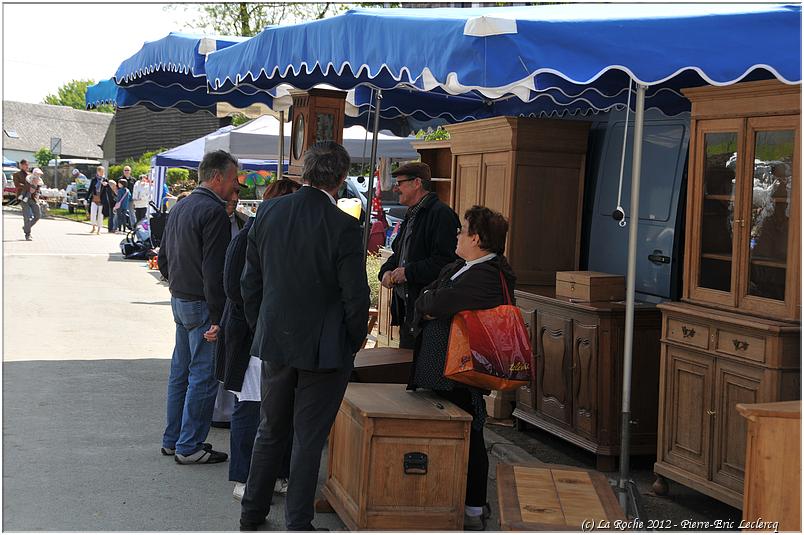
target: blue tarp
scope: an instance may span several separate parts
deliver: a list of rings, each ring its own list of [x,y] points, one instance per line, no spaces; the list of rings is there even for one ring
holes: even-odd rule
[[[492,101],[516,94],[502,114],[580,113],[626,103],[629,78],[653,87],[645,105],[673,111],[684,105],[678,88],[708,84],[724,85],[747,79],[775,77],[787,83],[801,83],[801,10],[799,5],[703,4],[643,5],[630,4],[566,5],[497,8],[357,9],[324,20],[270,28],[248,40],[208,55],[205,71],[213,91],[227,91],[236,86],[270,89],[284,82],[303,90],[324,83],[346,90],[361,84],[386,89],[405,87],[471,96],[480,112]],[[396,98],[401,111],[431,115],[405,100],[405,95]],[[465,117],[480,118],[482,113],[471,112]],[[522,105],[533,101],[532,109]]]
[[[7,159],[4,155],[3,157],[3,166],[6,167],[15,167],[17,164],[17,162]]]
[[[160,153],[153,157],[152,162],[152,166],[172,167],[196,169],[204,155],[206,137],[223,134],[231,130],[234,126],[225,126],[212,133],[187,143]],[[277,167],[277,161],[273,160],[261,160],[239,159],[240,168],[246,170],[257,170],[276,171]],[[283,169],[287,170],[287,164],[285,164]]]

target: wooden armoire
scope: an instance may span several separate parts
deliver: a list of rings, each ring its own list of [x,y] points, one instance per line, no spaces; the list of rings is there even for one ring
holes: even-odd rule
[[[581,218],[587,141],[590,124],[586,122],[506,117],[500,117],[447,126],[452,156],[452,173],[451,204],[460,218],[467,209],[476,204],[486,206],[503,214],[510,221],[506,254],[517,276],[517,284],[534,285],[554,284],[556,271],[578,269],[580,252]]]
[[[737,403],[748,404],[798,399],[800,395],[801,189],[801,130],[800,87],[764,80],[725,87],[703,87],[683,91],[692,104],[685,243],[683,302],[658,305],[662,312],[662,340],[655,492],[667,493],[667,477],[738,508],[742,507],[746,449],[746,422],[737,412]]]

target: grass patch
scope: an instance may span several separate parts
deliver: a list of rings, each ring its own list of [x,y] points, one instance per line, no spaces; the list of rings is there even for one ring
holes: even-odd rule
[[[52,216],[64,217],[64,218],[79,222],[89,222],[88,217],[86,213],[82,211],[71,213],[66,209],[56,208],[49,208],[48,213]],[[103,224],[104,228],[108,228],[108,217],[104,217],[104,221]]]

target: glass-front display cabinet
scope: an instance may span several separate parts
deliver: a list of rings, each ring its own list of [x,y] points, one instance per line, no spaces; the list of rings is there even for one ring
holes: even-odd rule
[[[801,141],[800,88],[773,81],[739,84],[731,88],[698,88],[683,91],[693,104],[688,192],[684,299],[689,302],[729,309],[764,317],[793,321],[800,319],[800,200],[801,196],[800,149]]]

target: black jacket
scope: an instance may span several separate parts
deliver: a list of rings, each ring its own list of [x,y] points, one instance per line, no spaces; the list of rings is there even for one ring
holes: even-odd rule
[[[369,293],[363,256],[362,234],[357,220],[337,208],[325,193],[306,185],[295,193],[263,202],[259,208],[248,238],[246,266],[240,283],[247,321],[254,332],[251,354],[273,363],[307,370],[352,367],[354,354],[361,348],[367,333]]]
[[[414,304],[422,289],[434,281],[445,266],[456,260],[457,230],[460,225],[458,217],[452,209],[433,196],[416,216],[405,268],[408,290],[408,299],[403,302],[393,291],[391,312],[393,325],[407,325],[409,329],[413,325],[409,320],[413,318]],[[394,254],[384,263],[379,272],[379,279],[382,280],[384,273],[398,268],[401,241],[409,221],[407,216],[402,224],[392,245]]]
[[[451,277],[465,265],[465,261],[461,259],[445,267],[439,275],[438,279],[424,289],[415,304],[414,331],[418,336],[427,322],[439,320],[449,322],[456,313],[466,310],[479,310],[493,308],[507,303],[501,281],[506,281],[511,304],[515,304],[514,291],[516,277],[506,258],[501,255],[490,260],[473,266],[452,282]],[[425,334],[417,339],[410,379],[408,388],[420,387],[438,389],[448,389],[443,376],[448,336],[429,336]],[[417,366],[429,371],[425,374],[419,373],[420,381],[415,381]],[[448,330],[448,324],[443,327]]]
[[[227,299],[220,325],[221,329],[216,348],[216,378],[224,383],[224,388],[240,392],[250,359],[250,350],[253,338],[253,334],[245,318],[240,282],[246,260],[247,234],[253,224],[254,218],[249,218],[238,234],[232,239],[226,251],[224,270],[224,289]]]
[[[103,216],[108,216],[112,213],[112,209],[116,201],[115,195],[108,183],[108,179],[105,177],[100,177],[97,175],[91,179],[87,192],[87,201],[91,203],[93,195],[99,194],[101,199],[102,209]],[[106,185],[102,185],[104,181],[106,181]]]
[[[158,257],[160,273],[168,280],[171,294],[176,297],[189,300],[203,300],[208,304],[211,324],[219,324],[225,303],[223,284],[223,272],[226,248],[231,240],[231,224],[225,209],[225,202],[221,202],[213,192],[203,187],[198,187],[186,198],[172,208],[163,234]]]

